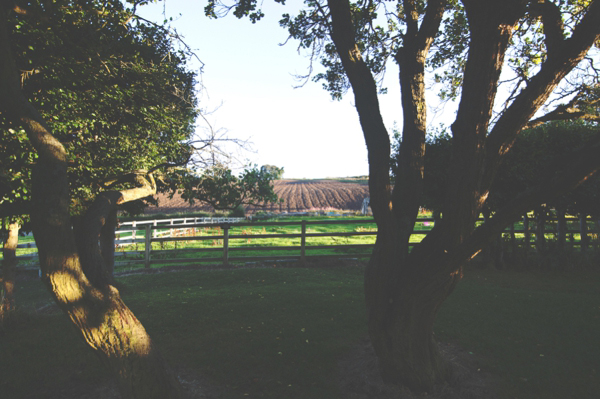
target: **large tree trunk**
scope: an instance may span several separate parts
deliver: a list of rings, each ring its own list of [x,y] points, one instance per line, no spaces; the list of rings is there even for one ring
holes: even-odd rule
[[[451,179],[440,219],[422,243],[409,252],[408,240],[416,218],[422,182],[425,126],[424,61],[432,41],[437,32],[446,1],[428,1],[425,16],[419,15],[417,2],[409,0],[402,1],[402,16],[406,25],[401,48],[396,55],[400,70],[404,124],[398,162],[399,170],[394,191],[390,196],[387,133],[381,121],[376,85],[356,42],[352,12],[348,0],[327,0],[331,17],[331,37],[353,90],[356,105],[368,150],[371,204],[378,229],[376,245],[365,275],[365,289],[370,337],[378,357],[382,375],[385,382],[405,385],[415,390],[426,391],[448,378],[449,369],[440,356],[433,334],[435,316],[441,305],[454,288],[462,275],[462,266],[523,213],[544,198],[572,186],[598,167],[599,162],[588,149],[577,166],[552,176],[508,206],[475,231],[475,222],[487,197],[491,183],[502,158],[518,133],[546,100],[561,78],[578,63],[593,43],[598,31],[594,21],[599,11],[596,1],[574,35],[573,45],[552,46],[551,61],[516,100],[488,135],[494,102],[504,58],[515,24],[525,13],[526,0],[464,0],[470,31],[470,43],[459,110],[453,127],[453,157],[449,166]]]
[[[17,263],[16,251],[18,243],[18,235],[20,227],[19,223],[14,222],[9,224],[8,227],[7,236],[3,246],[2,277],[1,281],[3,294],[0,298],[0,322],[14,309],[15,303],[14,289],[15,285],[15,271]]]
[[[441,356],[433,332],[434,321],[439,308],[461,277],[459,273],[433,276],[428,280],[414,274],[397,275],[394,280],[383,282],[390,275],[381,273],[381,265],[393,265],[398,269],[407,270],[411,265],[407,265],[406,260],[401,263],[397,253],[384,249],[375,252],[369,264],[365,284],[368,300],[369,335],[378,358],[382,377],[385,382],[393,384],[402,384],[415,391],[421,392],[430,390],[434,385],[447,380],[451,372],[450,367]],[[378,289],[380,295],[374,295]],[[377,276],[377,280],[372,277]]]
[[[38,162],[33,173],[31,219],[39,255],[42,277],[58,305],[69,317],[87,344],[113,372],[117,379],[124,398],[179,398],[179,385],[174,376],[169,373],[164,362],[141,323],[122,301],[116,288],[95,277],[89,278],[84,269],[88,270],[90,276],[97,276],[103,273],[93,273],[103,266],[97,263],[82,265],[81,259],[90,259],[86,254],[81,258],[77,249],[70,219],[66,155],[64,148],[53,136],[42,118],[21,93],[16,69],[11,56],[6,24],[6,10],[2,9],[0,17],[0,105],[3,112],[12,117],[26,130],[29,139],[38,153]],[[125,194],[115,203],[123,202],[128,198]]]

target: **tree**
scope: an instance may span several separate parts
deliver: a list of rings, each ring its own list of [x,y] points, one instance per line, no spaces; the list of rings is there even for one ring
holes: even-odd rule
[[[555,121],[538,124],[533,128],[529,128],[520,133],[502,165],[500,166],[482,210],[485,218],[497,211],[505,204],[528,188],[536,185],[540,176],[562,158],[562,154],[571,153],[593,142],[597,135],[597,126],[593,123],[578,121]],[[445,133],[427,136],[424,164],[424,185],[422,206],[433,211],[434,215],[440,215],[444,201],[444,197],[450,177],[447,165],[451,157],[452,145],[452,137]],[[574,190],[537,206],[529,211],[534,210],[539,218],[536,224],[541,228],[544,218],[548,212],[555,212],[559,221],[558,248],[563,250],[566,233],[565,214],[568,212],[574,215],[598,215],[598,202],[600,175],[596,174],[588,179]],[[543,235],[539,232],[538,250],[545,252]],[[397,151],[392,153],[392,163],[397,155]],[[396,175],[392,169],[392,176]]]
[[[593,142],[598,133],[598,126],[588,123],[559,121],[546,123],[522,132],[515,142],[514,149],[507,157],[507,162],[499,168],[498,175],[491,188],[488,200],[489,208],[495,210],[501,204],[527,187],[537,184],[535,180],[543,170],[552,167],[553,163],[562,162],[562,154],[572,152]],[[600,174],[596,174],[570,192],[538,205],[534,209],[536,216],[536,244],[538,253],[545,255],[550,248],[547,244],[542,231],[547,214],[553,212],[557,215],[558,226],[557,245],[554,247],[560,251],[552,254],[563,263],[568,262],[567,255],[564,251],[567,228],[565,217],[567,213],[584,217],[598,214],[598,203]]]
[[[7,226],[2,226],[3,233],[6,232],[4,238],[2,268],[2,276],[0,280],[2,284],[0,287],[0,327],[4,320],[14,308],[15,304],[14,289],[15,288],[14,279],[16,260],[16,250],[18,242],[18,238],[19,226],[18,222],[9,222]]]
[[[68,155],[63,145],[51,134],[51,130],[42,117],[21,92],[19,77],[9,46],[8,25],[8,15],[10,11],[27,12],[16,5],[3,3],[0,18],[0,109],[15,125],[23,127],[31,144],[37,152],[38,160],[33,172],[31,214],[32,225],[39,256],[42,278],[61,309],[68,314],[83,338],[115,374],[125,397],[140,398],[178,398],[178,383],[168,371],[165,364],[142,325],[122,301],[117,289],[96,277],[102,274],[92,272],[104,267],[93,257],[82,257],[83,250],[77,246],[71,225],[68,175],[67,171]],[[106,218],[117,204],[151,195],[156,188],[151,174],[134,174],[132,178],[140,187],[104,193],[98,202],[98,218]]]
[[[0,239],[3,244],[3,258],[0,279],[0,324],[15,308],[15,300],[14,281],[17,263],[16,252],[20,227],[28,220],[29,207],[30,187],[29,181],[31,157],[33,153],[28,149],[25,140],[13,140],[7,143],[0,139]],[[9,133],[17,135],[16,131],[9,129]]]
[[[260,167],[261,171],[261,172],[266,173],[273,175],[275,180],[279,180],[282,179],[284,173],[284,169],[283,167],[279,167],[272,165],[264,165]]]
[[[190,162],[205,166],[215,160],[215,142],[224,140],[210,131],[207,138],[192,136],[197,112],[193,90],[194,76],[185,66],[185,52],[175,51],[167,31],[158,25],[130,22],[137,17],[119,1],[40,1],[33,2],[3,2],[0,8],[0,121],[9,134],[0,137],[0,150],[8,157],[0,159],[1,212],[12,217],[25,213],[30,215],[44,281],[61,309],[70,317],[83,339],[115,374],[124,398],[179,398],[179,383],[171,374],[141,323],[124,304],[112,283],[110,255],[117,209],[153,195],[160,189],[171,190],[192,177],[190,171],[178,168]],[[16,45],[17,62],[34,65],[33,69],[19,76],[10,45]],[[263,196],[273,195],[264,184],[262,175],[252,181]],[[82,222],[72,226],[72,215],[82,215]],[[163,167],[175,167],[172,173],[162,173]]]
[[[71,209],[74,216],[83,216],[89,204],[106,185],[106,178],[142,168],[149,169],[157,165],[186,163],[193,149],[192,138],[197,111],[194,91],[195,75],[185,68],[186,53],[173,53],[170,38],[161,27],[139,23],[128,27],[123,23],[132,17],[119,1],[105,2],[56,2],[38,1],[28,5],[27,9],[10,14],[11,38],[24,92],[37,108],[68,152],[70,191],[73,204]],[[0,216],[10,228],[6,236],[17,234],[22,223],[28,219],[31,185],[31,171],[37,155],[27,139],[25,131],[4,115],[0,113],[0,129],[8,133],[0,136]],[[115,209],[107,220],[100,235],[108,275],[112,276],[112,233],[117,222]],[[11,286],[17,258],[12,262],[3,262],[3,285]],[[130,202],[126,207],[130,210],[140,210]],[[81,246],[86,235],[78,235]],[[14,303],[14,298],[7,299],[7,303]],[[6,287],[4,293],[13,292]]]
[[[28,8],[28,16],[17,13],[11,13],[11,41],[24,92],[40,112],[69,153],[69,174],[74,208],[84,209],[103,187],[104,180],[120,174],[143,168],[149,169],[161,163],[184,163],[190,155],[196,119],[198,115],[195,93],[195,74],[186,68],[186,59],[190,56],[173,49],[171,37],[160,27],[139,23],[126,23],[132,16],[119,1],[97,2],[65,2],[51,3],[42,0],[32,3]],[[24,133],[3,135],[2,140],[7,146],[16,143],[27,143]],[[12,150],[12,154],[35,154],[30,147],[16,151]],[[6,118],[2,116],[2,128],[16,130]],[[28,170],[33,162],[34,155],[29,160]]]
[[[600,134],[587,147],[564,157],[569,160],[544,171],[537,183],[503,205],[488,222],[475,229],[475,224],[500,165],[509,153],[516,137],[561,87],[566,98],[597,78],[595,74],[584,76],[585,66],[595,67],[592,47],[597,44],[600,31],[600,1],[463,0],[399,1],[394,4],[381,1],[318,0],[308,2],[295,18],[285,14],[281,22],[315,60],[319,55],[326,71],[316,75],[337,99],[351,88],[368,150],[371,207],[378,227],[377,242],[364,276],[369,332],[385,382],[405,385],[416,391],[427,391],[435,384],[448,379],[451,370],[441,357],[432,331],[437,311],[461,278],[463,265],[516,218],[528,209],[574,188],[600,167]],[[445,84],[442,96],[459,99],[455,120],[452,126],[452,156],[447,165],[450,175],[442,206],[441,219],[422,242],[409,251],[409,238],[416,220],[422,194],[427,120],[425,73],[427,65],[437,70],[434,78]],[[397,159],[398,170],[393,190],[390,182],[390,141],[378,104],[378,77],[385,71],[388,59],[398,65],[403,117],[402,139]],[[220,16],[232,10],[237,17],[247,16],[256,22],[263,15],[255,1],[243,1],[227,8],[212,0],[206,10],[209,16]],[[513,84],[506,99],[498,98],[502,71]],[[558,109],[553,118],[566,115]],[[560,85],[575,81],[577,86]]]
[[[183,187],[182,198],[192,204],[196,201],[204,202],[209,204],[218,210],[232,210],[244,205],[256,205],[260,203],[277,202],[277,196],[273,190],[272,182],[277,176],[267,169],[248,168],[244,170],[240,176],[234,176],[231,170],[222,166],[216,166],[204,171],[202,175],[198,176],[191,174],[187,174]]]

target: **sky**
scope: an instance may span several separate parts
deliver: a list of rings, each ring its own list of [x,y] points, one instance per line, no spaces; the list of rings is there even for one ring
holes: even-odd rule
[[[297,51],[297,42],[290,40],[286,45],[287,32],[277,24],[283,12],[293,13],[290,8],[267,0],[263,6],[266,17],[254,25],[247,19],[239,20],[232,15],[218,20],[211,20],[204,16],[204,0],[168,0],[138,8],[138,15],[161,24],[165,15],[173,18],[171,25],[182,36],[185,43],[193,49],[204,65],[201,77],[203,88],[200,98],[200,107],[211,112],[208,118],[214,128],[227,130],[229,137],[251,140],[253,151],[241,153],[241,158],[249,164],[264,165],[268,164],[284,168],[284,178],[317,178],[363,176],[368,174],[367,152],[351,91],[340,101],[334,101],[319,83],[309,82],[301,88],[293,88],[299,84],[294,75],[305,75],[309,66],[309,59]],[[397,66],[392,65],[387,73],[389,79],[388,94],[379,97],[384,119],[390,133],[395,122],[401,125],[400,99],[397,78]]]

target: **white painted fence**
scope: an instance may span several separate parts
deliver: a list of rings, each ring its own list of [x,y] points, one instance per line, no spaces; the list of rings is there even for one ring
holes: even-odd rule
[[[243,222],[246,218],[238,217],[184,217],[179,218],[148,220],[133,221],[120,223],[117,229],[117,236],[115,242],[116,247],[131,244],[138,242],[136,234],[140,226],[153,226],[152,233],[152,238],[168,238],[186,235],[189,229],[193,229],[193,227],[184,227],[188,225],[217,224],[222,224],[226,223],[230,224]],[[127,229],[126,226],[131,226],[131,229]]]

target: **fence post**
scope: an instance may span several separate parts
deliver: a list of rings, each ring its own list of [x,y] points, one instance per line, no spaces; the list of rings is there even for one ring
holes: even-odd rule
[[[529,219],[527,214],[526,212],[523,218],[524,236],[524,247],[526,252],[528,252],[530,248],[530,238],[529,223]]]
[[[304,266],[305,263],[306,257],[306,221],[302,219],[301,226],[301,262]]]
[[[535,212],[536,222],[536,228],[535,232],[536,238],[536,249],[538,253],[542,254],[546,252],[545,228],[546,216],[546,209],[542,206]]]
[[[564,249],[566,241],[567,227],[565,214],[565,210],[561,208],[557,208],[556,212],[557,222],[557,241],[559,249]]]
[[[229,224],[225,223],[223,226],[223,263],[225,267],[229,266],[228,260],[229,244]]]
[[[513,222],[510,227],[510,239],[511,255],[514,257],[516,253],[517,249],[516,239],[515,234],[515,225]]]
[[[145,264],[145,268],[150,268],[150,255],[151,251],[152,229],[152,225],[150,224],[146,224],[145,227],[145,254],[144,258]]]
[[[588,245],[587,224],[587,219],[585,214],[581,214],[580,217],[580,239],[581,251],[586,253]]]

